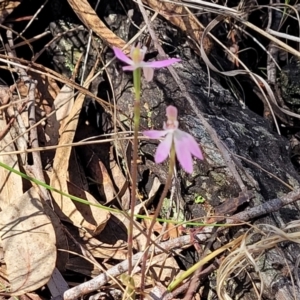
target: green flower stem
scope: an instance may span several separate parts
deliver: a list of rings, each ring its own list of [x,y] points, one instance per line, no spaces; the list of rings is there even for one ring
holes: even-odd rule
[[[165,185],[158,204],[156,208],[155,213],[149,227],[148,232],[145,249],[141,269],[141,291],[143,292],[145,286],[146,266],[150,245],[152,232],[155,224],[157,220],[159,214],[164,200],[171,187],[174,170],[175,164],[175,157],[176,159],[174,142],[173,142],[171,147],[169,163],[169,170]]]
[[[141,87],[141,69],[139,68],[135,70],[134,69],[133,74],[134,89],[135,93],[135,101],[140,101]]]
[[[134,129],[133,150],[132,169],[131,173],[132,179],[132,189],[131,204],[131,208],[130,215],[131,221],[128,228],[128,274],[131,275],[132,269],[133,234],[134,212],[135,207],[136,203],[137,181],[137,170],[138,148],[138,136],[140,121],[140,105],[141,83],[141,69],[139,68],[133,71],[133,78],[135,94],[134,111]]]

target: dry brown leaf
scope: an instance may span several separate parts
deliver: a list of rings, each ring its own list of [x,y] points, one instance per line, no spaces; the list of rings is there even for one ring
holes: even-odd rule
[[[0,273],[0,292],[5,292],[9,291],[9,282],[7,277],[7,273],[6,266],[5,264],[1,264]],[[4,252],[1,244],[1,261],[4,261]],[[0,243],[2,244],[1,240],[0,238]]]
[[[126,44],[126,42],[113,33],[110,29],[108,29],[104,23],[99,18],[94,10],[90,5],[87,0],[68,0],[68,2],[78,17],[85,25],[88,29],[92,29],[98,36],[111,46],[114,46],[119,48],[123,48]],[[126,49],[125,52],[126,54]]]
[[[178,276],[182,273],[174,257],[168,257],[169,254],[161,253],[151,259],[151,265],[149,268],[148,275],[146,278],[146,282],[150,285],[156,282],[160,283],[166,287]],[[135,283],[135,287],[139,287],[141,284],[140,280],[141,278],[139,273],[133,276]],[[146,290],[146,292],[150,290]]]
[[[161,185],[160,181],[156,176],[153,181],[152,186],[147,199],[144,201],[135,206],[135,211],[134,209],[135,214],[140,214],[144,211],[146,211],[146,210],[152,202],[155,197],[157,192],[159,189]]]
[[[4,23],[3,22],[9,14],[11,14],[14,9],[21,3],[21,0],[20,1],[14,0],[15,1],[9,0],[11,1],[4,0],[0,0],[0,24]]]
[[[123,260],[127,258],[127,248],[126,233],[126,229],[123,224],[119,224],[114,223],[114,217],[112,217],[109,221],[106,227],[102,232],[98,239],[83,231],[80,231],[80,235],[83,241],[84,245],[87,249],[95,258],[108,259]],[[111,225],[113,223],[115,224]]]
[[[100,179],[98,183],[102,186],[98,189],[100,194],[104,200],[107,200],[104,202],[108,203],[114,199],[116,194],[113,183],[107,170],[105,166],[102,162],[102,161],[95,157],[95,159],[97,162],[97,166],[94,168],[95,172],[99,174],[99,177],[95,177]],[[93,168],[93,166],[91,163],[90,168]]]
[[[7,272],[9,281],[11,286],[10,290],[12,295],[21,295],[35,290],[48,282],[55,267],[56,257],[55,235],[53,227],[50,220],[45,214],[41,200],[37,192],[32,188],[21,197],[15,198],[0,214],[1,226],[0,230],[1,238],[4,250],[4,260],[7,266]]]
[[[167,286],[182,272],[179,267],[174,257],[172,256],[168,257],[167,258],[168,254],[163,253],[153,258],[151,262],[150,275],[156,282],[160,282],[161,283],[165,286]]]
[[[164,233],[162,237],[162,241],[164,241],[170,239],[174,239],[182,235],[182,226],[180,226],[180,227],[171,223],[167,223],[165,228]]]
[[[163,227],[163,225],[158,222],[159,221],[156,221],[153,228],[153,231],[159,233],[162,231]],[[144,226],[144,227],[148,229],[150,226],[152,222],[152,219],[144,219],[143,218],[142,223]],[[149,215],[150,218],[154,216],[155,215]]]
[[[40,108],[46,113],[47,116],[51,111],[51,108],[55,99],[57,96],[60,90],[60,88],[54,79],[46,75],[37,73],[30,71],[28,71],[28,75],[34,80],[37,82],[36,87],[36,96],[40,101],[39,106],[40,104]]]
[[[21,197],[23,194],[23,187],[22,178],[18,175],[7,170],[3,168],[0,168],[0,195],[2,200],[0,205],[3,210],[6,206],[12,201],[17,198]],[[1,152],[9,152],[17,150],[12,142],[11,144],[12,138],[10,132],[8,132],[0,142],[1,149],[6,148]],[[6,156],[1,156],[0,161],[14,169],[19,170],[18,158],[17,155],[4,155]],[[2,132],[7,125],[3,112],[0,116],[0,132]],[[9,90],[6,90],[1,86],[0,97],[3,101],[3,97],[10,96],[7,94]]]
[[[80,230],[80,235],[83,241],[85,246],[90,252],[94,257],[107,259],[112,258],[116,260],[122,260],[126,259],[128,254],[127,251],[127,229],[129,225],[130,220],[121,214],[116,214],[112,213],[110,218],[107,222],[106,226],[99,236],[95,237],[91,236],[90,234]],[[133,230],[133,234],[134,238],[133,245],[134,249],[138,252],[144,250],[146,243],[146,236],[140,233],[144,229],[139,229],[134,226]],[[155,236],[153,234],[152,239],[155,240]]]
[[[94,226],[90,228],[88,228],[93,235],[98,235],[104,228],[108,221],[110,217],[110,212],[99,208],[95,208],[97,209],[96,213],[91,213],[91,207],[85,204],[80,203],[78,202],[74,202],[74,203],[76,207],[80,212],[82,216],[85,220],[91,224],[96,224],[96,226],[92,225]],[[88,201],[92,203],[98,203],[96,199],[89,193],[88,192],[81,189],[77,186],[69,182],[68,183],[68,189],[70,194]],[[97,219],[96,220],[93,218],[97,217]]]
[[[87,221],[85,218],[87,214],[78,210],[79,206],[70,199],[55,192],[52,194],[55,201],[59,208],[57,213],[61,219],[72,223],[78,227],[84,227],[92,233],[96,234],[104,227],[103,218],[106,219],[110,216],[108,212],[93,206],[86,206],[86,210],[88,210],[90,215]],[[65,193],[70,194],[68,185],[69,175],[68,171],[69,169],[69,163],[72,147],[64,147],[56,149],[56,152],[53,165],[53,171],[50,182],[51,186]],[[74,137],[78,123],[79,116],[80,114],[85,96],[83,94],[79,94],[71,111],[67,119],[60,138],[59,145],[69,144],[73,142]],[[98,203],[95,199],[90,197],[90,202],[96,204]],[[87,81],[92,77],[93,69],[91,73],[88,77]]]
[[[138,223],[135,224],[141,228],[137,228],[134,224],[133,233],[133,247],[137,252],[145,250],[145,247],[147,239],[146,236],[141,233],[142,229],[143,230],[142,226]],[[129,228],[129,223],[132,221],[122,214],[114,214],[116,225],[112,226],[108,232],[108,234],[112,235],[112,233],[115,238],[116,234],[116,228],[118,225],[118,230],[122,230],[122,227],[126,237],[124,240],[127,241],[127,228]],[[150,237],[154,240],[155,240],[155,236],[153,235]],[[125,227],[125,232],[124,230]]]
[[[66,119],[70,112],[74,104],[74,88],[70,86],[66,85],[64,85],[55,99],[54,103],[53,104],[53,110],[56,109],[56,115],[57,121],[61,122],[65,119]]]
[[[69,260],[67,265],[67,269],[78,273],[82,275],[85,275],[93,278],[101,274],[102,272],[99,268],[90,262],[85,259],[81,257],[74,257]]]
[[[62,224],[61,224],[60,220],[51,207],[47,205],[44,206],[44,211],[51,220],[52,225],[53,225],[56,237],[56,245],[58,249],[70,250],[69,249],[68,241],[67,239],[65,231]],[[66,264],[69,258],[69,253],[65,251],[58,251],[57,255],[56,266],[60,271],[65,271],[66,267]]]
[[[104,164],[98,159],[98,168],[94,168],[99,171],[99,180],[101,184],[102,189],[99,189],[99,193],[103,193],[103,198],[106,199],[106,204],[113,200],[117,196],[121,201],[123,209],[128,209],[130,202],[130,190],[129,192],[127,181],[119,166],[115,161],[113,157],[113,153],[111,150],[110,161],[110,171],[109,173]],[[114,185],[114,183],[120,193],[117,194]]]
[[[84,151],[80,151],[79,159],[85,162],[85,166],[89,175],[89,177],[93,184],[97,184],[98,191],[102,202],[108,203],[116,198],[116,196],[120,199],[122,204],[129,204],[130,195],[126,179],[119,166],[115,162],[112,148],[110,148],[108,142],[107,144],[97,145],[90,145],[85,148]],[[80,163],[77,164],[78,158],[73,159],[72,165],[73,173],[69,168],[70,176],[70,182],[82,186],[83,189],[88,189],[84,186],[80,185],[80,178],[83,182],[83,177],[81,173],[85,174],[80,168]],[[77,138],[83,139],[84,138],[95,135],[91,125],[77,129]],[[106,166],[108,165],[102,162],[109,162],[109,171]],[[124,210],[127,207],[122,206]],[[76,174],[76,179],[74,174]]]
[[[38,294],[32,293],[26,293],[28,294],[22,295],[21,296],[20,295],[19,300],[43,300]]]
[[[67,85],[64,85],[59,92],[56,97],[53,103],[51,111],[56,111],[56,113],[49,115],[47,125],[45,129],[45,133],[47,136],[47,145],[57,145],[59,140],[61,123],[69,115],[74,104],[74,88]]]
[[[121,204],[123,209],[129,209],[130,203],[130,191],[128,187],[128,182],[122,171],[120,167],[116,161],[113,154],[113,153],[112,149],[110,152],[110,169],[112,176],[113,181],[114,183],[117,187],[119,191],[118,195],[117,195],[120,200],[121,198]]]

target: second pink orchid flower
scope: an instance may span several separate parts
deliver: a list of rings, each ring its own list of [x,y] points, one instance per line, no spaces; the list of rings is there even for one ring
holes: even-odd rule
[[[143,69],[143,73],[146,80],[146,81],[150,81],[153,79],[154,71],[153,69],[166,67],[174,63],[181,61],[181,60],[176,58],[172,58],[164,60],[159,61],[145,62],[144,59],[147,49],[146,47],[142,47],[142,49],[139,45],[135,47],[133,46],[131,49],[130,56],[131,58],[127,57],[122,51],[122,50],[116,47],[112,47],[116,57],[120,60],[129,65],[124,67],[123,68],[124,71],[133,71],[137,69],[137,68],[141,68]]]
[[[203,156],[198,144],[193,137],[189,134],[177,128],[179,124],[177,120],[177,108],[173,106],[168,106],[166,109],[167,122],[164,122],[163,129],[165,130],[148,130],[143,132],[143,134],[151,138],[156,139],[163,137],[165,137],[163,141],[158,145],[155,156],[155,162],[160,163],[167,159],[171,150],[172,145],[174,144],[177,159],[184,170],[188,173],[193,173],[193,161],[192,156],[194,156],[202,160],[203,160]]]

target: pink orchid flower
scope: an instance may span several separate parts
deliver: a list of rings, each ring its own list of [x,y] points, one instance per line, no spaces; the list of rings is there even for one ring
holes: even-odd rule
[[[177,108],[173,106],[168,106],[166,109],[167,122],[164,122],[163,129],[165,129],[160,131],[156,130],[148,130],[143,132],[143,134],[151,138],[156,139],[165,136],[164,140],[161,142],[157,148],[155,156],[155,162],[160,163],[164,161],[168,156],[170,152],[173,142],[174,142],[175,150],[177,158],[180,164],[184,170],[188,173],[193,173],[193,162],[192,155],[202,160],[203,156],[201,151],[197,143],[193,137],[189,134],[177,128],[179,124],[177,120]]]
[[[149,82],[153,79],[154,70],[152,69],[157,68],[162,68],[168,66],[172,64],[180,61],[180,59],[173,58],[159,61],[148,62],[144,62],[145,52],[146,54],[147,48],[145,46],[141,48],[140,45],[136,45],[138,46],[132,46],[130,55],[131,59],[124,54],[119,48],[113,46],[113,50],[117,58],[122,61],[129,65],[129,66],[122,67],[124,71],[133,71],[137,69],[138,68],[142,68],[145,79]]]

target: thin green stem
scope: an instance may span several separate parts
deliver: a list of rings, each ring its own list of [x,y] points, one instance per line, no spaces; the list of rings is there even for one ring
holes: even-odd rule
[[[154,226],[157,220],[159,213],[160,213],[163,202],[171,186],[172,182],[173,175],[175,163],[175,150],[174,143],[173,141],[170,153],[169,166],[169,170],[165,185],[158,204],[148,230],[147,240],[146,241],[146,245],[141,268],[141,292],[143,292],[145,285],[146,268],[146,264],[150,247],[149,246],[151,242],[151,237],[153,229]]]
[[[141,87],[141,69],[139,68],[135,70],[134,69],[133,74],[134,89],[135,93],[135,101],[140,101]]]
[[[133,233],[134,215],[134,211],[136,203],[137,181],[137,170],[138,148],[138,136],[140,121],[140,101],[141,79],[141,68],[137,68],[133,73],[134,88],[135,92],[134,113],[134,131],[133,148],[132,169],[131,173],[132,179],[132,187],[131,206],[130,217],[131,221],[129,225],[128,232],[128,274],[131,275],[132,269]]]

